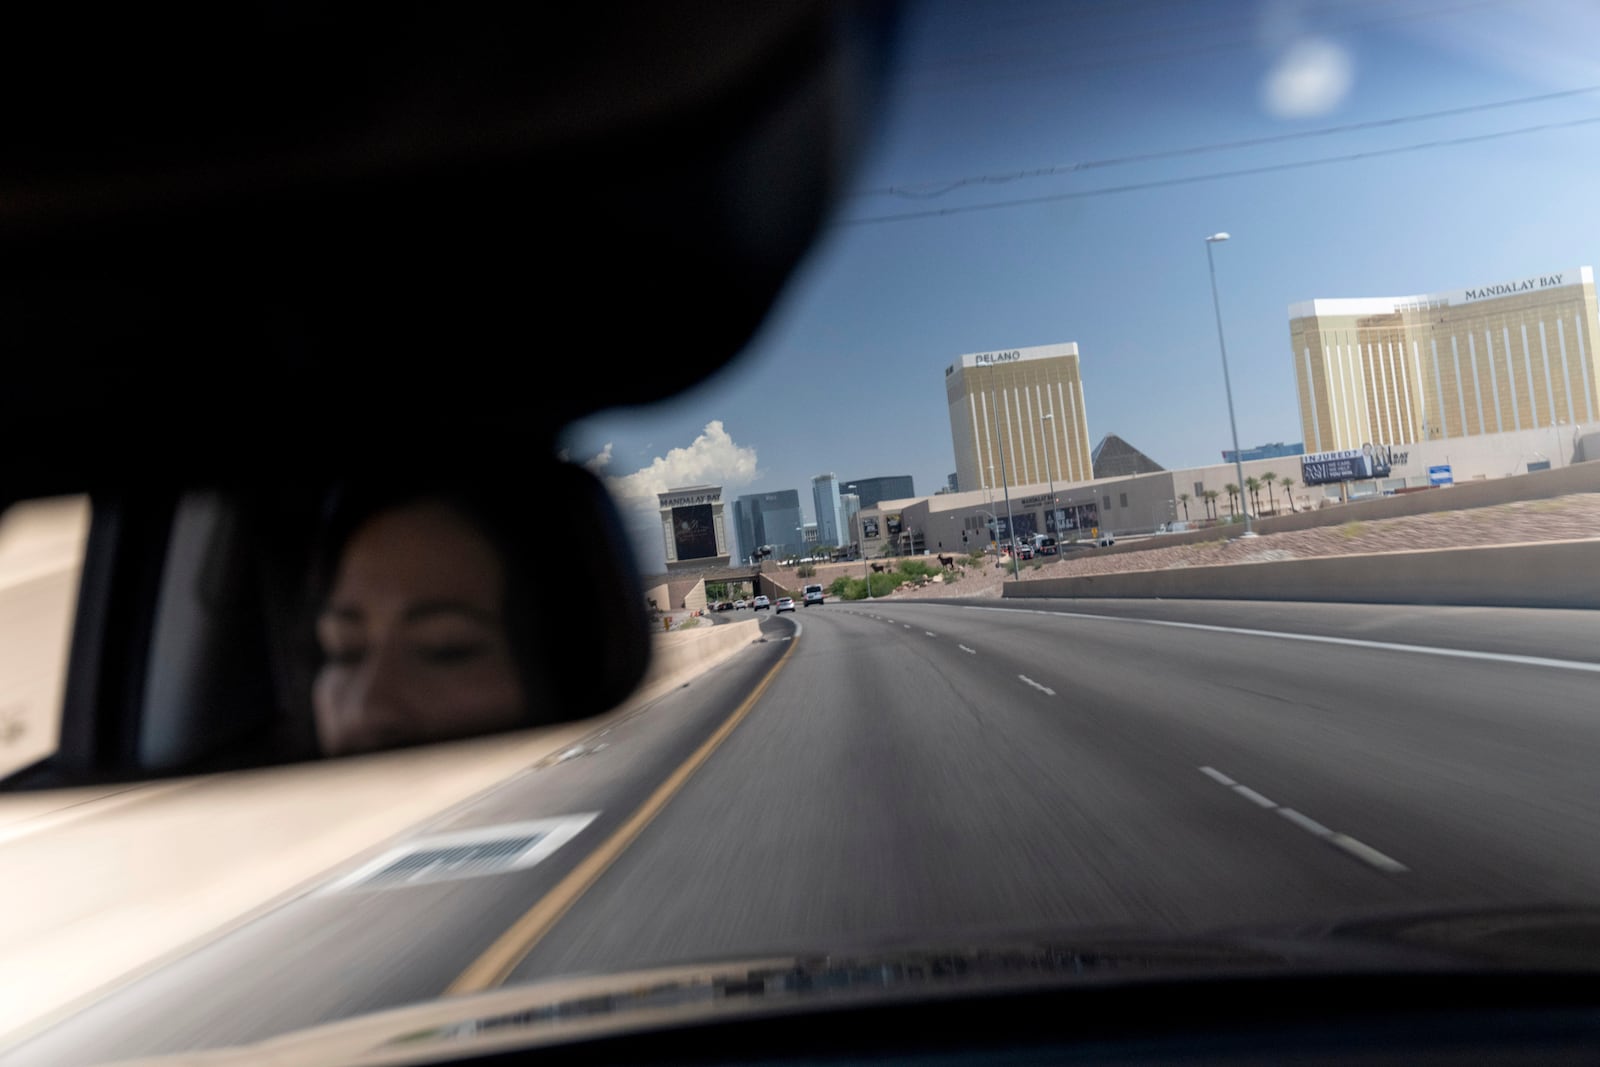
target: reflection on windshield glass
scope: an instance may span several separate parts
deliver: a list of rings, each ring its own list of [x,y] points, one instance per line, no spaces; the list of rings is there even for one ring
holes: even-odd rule
[[[316,625],[323,661],[314,685],[314,710],[318,737],[324,754],[338,755],[499,731],[527,722],[528,695],[519,676],[507,622],[507,567],[491,536],[469,516],[443,500],[420,499],[347,518],[348,537],[326,548],[337,561]]]

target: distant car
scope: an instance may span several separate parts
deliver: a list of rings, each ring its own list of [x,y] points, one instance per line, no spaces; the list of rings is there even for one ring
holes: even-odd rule
[[[1020,543],[1015,548],[1018,560],[1031,560],[1034,556],[1034,551],[1031,545],[1024,543]]]
[[[744,599],[740,599],[734,602],[734,606],[735,610],[744,610],[748,605]]]
[[[759,595],[754,598],[753,605],[753,610],[760,610],[770,608],[771,605],[768,597],[764,595]]]
[[[793,612],[797,608],[792,597],[785,596],[779,598],[776,609],[777,613],[781,613],[785,611]]]
[[[724,601],[717,604],[716,609],[719,612],[724,612],[733,610],[734,604],[729,601]]]
[[[1099,547],[1109,547],[1115,544],[1115,539],[1113,534],[1109,533],[1104,533],[1094,540],[1094,544]]]
[[[814,603],[819,605],[825,602],[824,586],[817,584],[811,584],[805,586],[803,590],[803,604],[808,606]]]

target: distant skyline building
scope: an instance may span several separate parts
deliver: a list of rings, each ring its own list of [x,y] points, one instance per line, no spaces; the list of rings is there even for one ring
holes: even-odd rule
[[[1083,481],[1094,477],[1077,343],[1067,343],[964,355],[946,368],[945,377],[957,482],[968,491],[1014,485]]]
[[[1290,444],[1278,442],[1242,449],[1236,453],[1233,449],[1222,450],[1222,460],[1226,463],[1236,462],[1236,456],[1244,462],[1250,462],[1255,460],[1299,456],[1306,452],[1303,441]]]
[[[839,480],[834,473],[830,472],[813,477],[814,512],[817,526],[817,544],[841,545],[842,522]]]
[[[883,500],[906,499],[915,497],[914,483],[912,475],[895,475],[847,480],[841,483],[844,488],[854,492],[860,498],[862,507],[867,508],[873,507]]]
[[[959,481],[957,472],[952,472],[947,477],[947,485],[948,491],[952,493],[959,492]]]
[[[846,546],[859,540],[859,532],[857,526],[856,518],[861,509],[859,496],[855,492],[840,493],[842,527],[841,532],[842,539],[836,546]]]
[[[733,503],[738,559],[748,559],[755,550],[766,545],[773,546],[775,554],[783,556],[796,554],[801,543],[799,531],[802,520],[798,491],[792,489],[743,495]]]
[[[1484,286],[1414,296],[1308,300],[1289,305],[1289,325],[1304,443],[1312,453],[1577,424],[1600,418],[1600,358],[1593,268],[1584,266],[1550,274],[1534,275]]]

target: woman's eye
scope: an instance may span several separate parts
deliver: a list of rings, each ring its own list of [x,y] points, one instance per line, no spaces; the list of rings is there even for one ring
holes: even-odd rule
[[[436,664],[453,664],[467,661],[480,657],[489,651],[489,643],[480,641],[447,643],[425,646],[419,650],[421,656],[425,661]]]

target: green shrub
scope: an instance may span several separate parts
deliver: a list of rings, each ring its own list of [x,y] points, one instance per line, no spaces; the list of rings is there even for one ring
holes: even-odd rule
[[[831,584],[828,591],[830,595],[836,598],[851,599],[846,593],[852,579],[846,576],[839,576]]]
[[[816,573],[816,568],[814,564],[804,563],[799,566],[796,570],[797,577],[806,578],[813,577]]]

